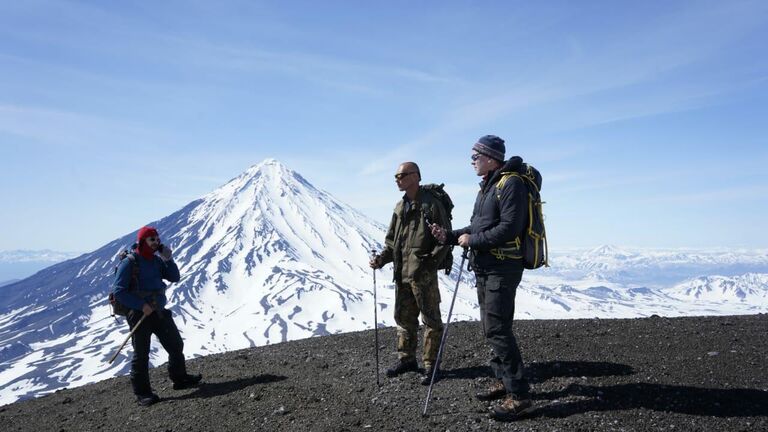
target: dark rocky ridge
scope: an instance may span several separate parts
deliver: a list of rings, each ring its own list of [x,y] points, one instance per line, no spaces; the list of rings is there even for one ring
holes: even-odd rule
[[[439,431],[490,430],[710,430],[715,431],[768,430],[768,376],[767,347],[768,314],[750,316],[603,320],[537,320],[516,322],[516,330],[532,381],[536,410],[530,417],[512,423],[497,423],[487,419],[487,406],[472,397],[477,387],[488,383],[486,362],[489,354],[477,322],[452,323],[444,361],[445,378],[435,386],[428,418],[420,417],[427,388],[419,384],[420,376],[412,372],[391,380],[382,375],[378,389],[373,374],[373,331],[327,336],[197,358],[189,361],[189,370],[204,372],[206,384],[198,389],[173,391],[162,366],[151,371],[153,386],[164,401],[146,409],[136,406],[125,376],[31,400],[0,407],[0,430],[69,431],[119,430],[142,431],[233,430],[312,431],[371,430],[435,430]],[[380,330],[382,370],[394,360],[394,328]]]

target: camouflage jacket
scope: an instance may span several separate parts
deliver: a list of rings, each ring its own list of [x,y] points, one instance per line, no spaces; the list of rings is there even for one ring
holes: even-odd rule
[[[425,218],[442,226],[450,226],[450,219],[441,202],[430,193],[420,187],[414,200],[410,202],[406,196],[396,204],[385,240],[385,248],[379,256],[381,266],[392,261],[394,268],[394,280],[406,283],[412,282],[419,272],[431,272],[436,274],[438,265],[450,250],[450,246],[440,244],[432,235],[426,223]]]

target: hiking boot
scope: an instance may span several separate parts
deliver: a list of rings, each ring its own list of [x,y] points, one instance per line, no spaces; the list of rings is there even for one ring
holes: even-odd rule
[[[386,377],[393,377],[399,375],[403,373],[414,371],[419,371],[417,363],[415,359],[408,360],[404,360],[400,359],[395,365],[390,368],[386,370]]]
[[[150,394],[142,395],[137,395],[137,404],[141,406],[149,406],[154,404],[160,401],[160,399],[157,394],[151,393]]]
[[[478,400],[483,401],[490,401],[503,398],[507,393],[505,388],[503,382],[499,380],[490,386],[487,390],[478,392],[475,395]]]
[[[427,365],[429,364],[425,365],[424,376],[421,381],[422,386],[423,385],[430,385],[432,378],[432,377],[434,370],[434,366],[432,365]],[[435,383],[440,380],[440,372],[439,368],[436,375],[435,373],[435,377],[434,381]]]
[[[531,400],[527,397],[522,398],[512,394],[509,394],[500,404],[492,409],[490,415],[492,419],[504,421],[516,420],[534,410]]]
[[[198,386],[202,378],[202,374],[192,375],[187,374],[185,377],[180,380],[174,381],[173,386],[173,390],[178,390],[190,388]]]

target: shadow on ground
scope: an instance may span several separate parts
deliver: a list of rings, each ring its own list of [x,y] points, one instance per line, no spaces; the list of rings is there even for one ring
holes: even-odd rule
[[[198,398],[203,399],[220,396],[235,392],[254,385],[265,384],[282,381],[288,378],[281,375],[264,374],[262,375],[239,379],[225,382],[203,383],[194,392],[176,397],[163,398],[166,400],[182,400]]]
[[[550,362],[532,363],[526,366],[526,375],[530,383],[540,383],[556,377],[597,377],[630,375],[635,372],[629,365],[607,362],[571,361],[554,361]],[[441,379],[473,379],[493,376],[490,366],[472,366],[474,367],[459,368],[447,370],[441,370]]]
[[[559,392],[539,393],[533,396],[539,400],[545,399],[553,402],[537,409],[533,416],[552,417],[565,417],[590,411],[605,411],[628,410],[640,408],[657,411],[703,416],[732,417],[768,416],[768,392],[754,389],[713,389],[683,386],[642,383],[625,384],[605,386],[593,386],[574,384]],[[572,402],[562,402],[558,400],[571,397],[587,398]]]
[[[584,361],[553,361],[551,362],[532,363],[526,367],[526,374],[530,383],[540,383],[556,377],[594,377],[621,376],[632,375],[634,371],[631,366],[623,364],[608,362]]]

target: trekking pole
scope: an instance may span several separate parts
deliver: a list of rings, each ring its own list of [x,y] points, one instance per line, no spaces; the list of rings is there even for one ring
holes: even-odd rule
[[[373,272],[373,284],[374,306],[374,324],[375,346],[375,357],[376,369],[375,373],[377,386],[380,386],[379,373],[379,352],[378,331],[377,308],[376,280],[376,270],[374,267]],[[371,250],[373,260],[376,256],[376,249]]]
[[[133,328],[128,335],[124,341],[117,350],[114,354],[109,361],[110,364],[114,361],[122,349],[130,339],[148,315],[143,315],[142,317]]]
[[[465,262],[467,258],[468,249],[464,248],[463,250],[460,268],[448,315],[441,339],[440,345],[430,381],[429,387],[422,414],[424,418],[426,415],[433,387],[440,365],[442,355],[448,332],[448,327],[450,322],[455,301],[461,279],[461,277]]]

